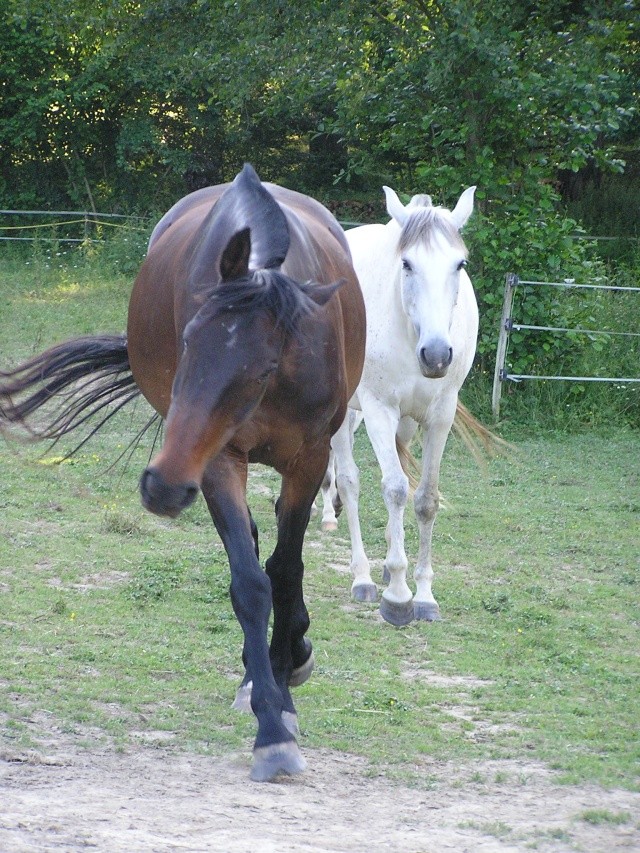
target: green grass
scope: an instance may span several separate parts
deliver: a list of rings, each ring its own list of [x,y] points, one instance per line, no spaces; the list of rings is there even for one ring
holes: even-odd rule
[[[434,762],[503,759],[545,762],[564,780],[638,789],[638,619],[640,515],[640,435],[614,428],[577,434],[514,432],[517,455],[492,461],[483,473],[456,440],[449,441],[440,485],[449,506],[438,518],[434,540],[437,595],[444,618],[440,623],[395,629],[379,621],[376,606],[351,603],[345,521],[337,536],[322,535],[312,519],[305,552],[307,598],[317,665],[312,679],[295,692],[305,748],[334,748],[360,754],[392,777],[426,776]],[[42,714],[86,746],[102,740],[122,746],[145,736],[160,746],[217,753],[250,747],[255,729],[252,719],[229,710],[241,674],[241,633],[229,605],[227,559],[201,500],[174,523],[146,514],[138,502],[137,479],[148,458],[149,446],[138,449],[127,468],[105,471],[134,435],[146,412],[140,407],[100,433],[72,461],[50,464],[63,450],[0,443],[0,732],[5,740],[20,746],[37,745]],[[76,333],[123,330],[130,283],[123,278],[104,278],[92,265],[25,267],[16,261],[1,266],[0,367]],[[363,432],[356,447],[362,470],[362,513],[365,541],[380,577],[386,519],[377,470]],[[273,502],[278,478],[259,467],[250,479],[251,505],[260,530],[263,558],[274,544]],[[407,511],[407,551],[414,558],[417,545],[411,510]],[[583,820],[603,822],[617,817],[590,813]]]
[[[583,812],[580,816],[582,820],[593,825],[623,825],[632,822],[631,814],[624,812],[618,812],[614,813],[605,809],[594,809]]]

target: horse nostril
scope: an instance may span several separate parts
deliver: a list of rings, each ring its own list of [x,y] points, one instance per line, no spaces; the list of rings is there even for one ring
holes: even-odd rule
[[[199,491],[199,487],[195,484],[187,484],[184,489],[184,508],[188,507],[193,503],[197,496]]]
[[[453,348],[444,341],[435,341],[420,348],[418,352],[418,356],[423,375],[429,378],[442,378],[446,373],[453,360]]]
[[[141,476],[139,487],[142,495],[144,497],[148,496],[150,483],[149,482],[151,478],[151,474],[150,469],[146,468]]]

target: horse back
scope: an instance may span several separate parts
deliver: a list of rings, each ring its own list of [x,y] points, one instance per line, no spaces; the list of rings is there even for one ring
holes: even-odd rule
[[[160,220],[152,232],[148,253],[134,284],[129,307],[128,342],[132,372],[145,396],[155,409],[165,417],[170,404],[172,385],[181,349],[180,340],[184,325],[198,309],[204,298],[202,293],[208,291],[219,275],[218,269],[208,269],[203,283],[193,279],[193,261],[203,237],[203,226],[213,207],[229,185],[225,184],[196,191],[177,202]],[[332,378],[340,397],[346,401],[356,388],[362,372],[366,331],[364,303],[344,232],[331,213],[318,202],[305,195],[271,184],[266,184],[267,189],[279,203],[287,219],[292,240],[281,271],[300,283],[330,284],[339,281],[343,283],[324,309],[329,321],[326,327],[318,325],[309,331],[311,335],[324,337],[324,343],[315,342],[318,353],[332,351],[331,362],[337,374]]]
[[[323,284],[342,283],[324,309],[331,320],[331,341],[326,344],[341,354],[340,375],[334,376],[334,382],[344,383],[345,401],[353,394],[361,377],[365,348],[366,326],[364,300],[347,241],[344,232],[330,212],[314,200],[291,191],[274,188],[281,191],[275,196],[287,204],[284,209],[288,219],[291,236],[291,248],[282,269],[296,281]]]

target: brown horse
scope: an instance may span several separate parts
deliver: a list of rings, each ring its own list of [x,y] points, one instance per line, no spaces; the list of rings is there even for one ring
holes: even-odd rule
[[[348,401],[360,380],[364,354],[365,320],[363,300],[342,230],[326,208],[306,196],[261,182],[248,164],[231,184],[197,191],[178,202],[157,224],[130,298],[127,338],[107,335],[72,340],[51,349],[10,372],[0,374],[0,424],[21,424],[39,438],[60,438],[95,413],[102,413],[101,427],[116,408],[141,392],[166,422],[164,445],[141,476],[140,487],[143,505],[152,512],[173,517],[190,504],[201,489],[230,561],[232,605],[244,632],[245,678],[238,696],[247,698],[258,721],[251,778],[266,781],[281,772],[298,773],[305,766],[296,741],[296,714],[289,688],[308,679],[313,663],[311,644],[305,636],[310,621],[303,597],[302,544],[312,504],[327,469],[331,437],[343,422]],[[264,573],[259,563],[257,529],[246,502],[248,462],[260,462],[276,468],[283,480],[276,508],[278,541]],[[77,401],[63,404],[48,427],[35,431],[28,417],[60,391],[74,387]],[[267,637],[271,607],[274,619],[270,646]]]

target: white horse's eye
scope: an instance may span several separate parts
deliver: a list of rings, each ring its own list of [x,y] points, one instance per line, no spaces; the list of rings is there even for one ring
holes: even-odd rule
[[[412,267],[410,262],[406,259],[402,259],[402,267],[404,271],[410,272],[412,271]]]
[[[464,260],[461,260],[457,267],[458,271],[459,271],[467,267],[468,263],[466,259],[462,259]]]

